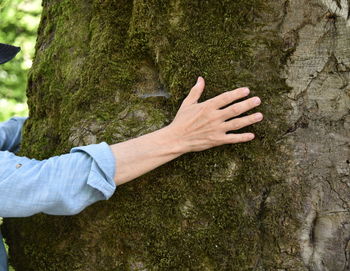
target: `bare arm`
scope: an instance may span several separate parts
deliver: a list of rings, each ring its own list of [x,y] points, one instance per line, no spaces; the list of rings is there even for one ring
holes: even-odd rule
[[[197,82],[183,102],[172,123],[161,129],[151,133],[123,142],[116,144],[110,146],[113,153],[116,159],[116,174],[114,179],[116,184],[119,185],[132,180],[178,157],[187,152],[200,151],[224,144],[230,144],[249,141],[255,138],[253,133],[246,133],[226,134],[226,132],[239,129],[260,121],[264,118],[261,113],[257,113],[227,121],[229,119],[236,117],[260,104],[260,99],[255,97],[233,104],[223,109],[222,108],[236,100],[246,97],[249,93],[249,89],[245,88],[241,88],[231,91],[226,92],[202,103],[197,103],[205,87],[205,83],[203,78],[199,77]]]

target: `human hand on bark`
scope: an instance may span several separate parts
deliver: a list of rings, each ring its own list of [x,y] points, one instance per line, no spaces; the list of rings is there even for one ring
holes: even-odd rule
[[[234,131],[255,123],[261,121],[263,117],[262,113],[257,113],[242,117],[237,117],[259,105],[261,101],[259,97],[253,97],[237,103],[231,104],[236,100],[241,99],[249,95],[249,88],[240,88],[226,92],[204,102],[198,103],[205,86],[205,80],[200,76],[195,84],[188,95],[183,102],[173,121],[169,126],[178,138],[184,153],[189,152],[205,150],[219,145],[246,142],[254,139],[254,133],[226,133],[229,131]]]
[[[259,105],[261,101],[257,96],[231,105],[232,102],[245,97],[249,94],[249,89],[245,88],[241,88],[231,91],[226,92],[199,104],[198,101],[205,87],[205,83],[203,78],[199,77],[197,82],[183,102],[174,119],[168,126],[145,135],[112,145],[110,146],[116,161],[116,166],[115,183],[119,185],[132,180],[178,157],[187,152],[204,150],[218,145],[250,141],[254,138],[254,134],[248,133],[227,134],[228,131],[234,131],[262,120],[262,113],[257,113],[242,117],[237,116]]]

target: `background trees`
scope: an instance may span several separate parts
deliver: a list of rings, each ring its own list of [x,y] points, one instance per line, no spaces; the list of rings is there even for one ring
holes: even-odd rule
[[[19,46],[23,49],[14,60],[1,66],[0,75],[0,104],[1,108],[0,115],[0,121],[3,121],[14,115],[28,115],[27,111],[25,91],[27,80],[27,74],[28,70],[31,66],[33,56],[38,24],[39,24],[41,9],[40,0],[25,1],[15,0],[6,0],[0,2],[0,42]]]
[[[33,57],[36,37],[36,33],[40,18],[41,10],[41,0],[35,0],[31,1],[7,0],[0,2],[0,42],[20,46],[22,49],[21,53],[12,61],[0,66],[0,122],[6,120],[12,116],[24,116],[28,115],[25,91],[27,80],[27,72],[31,65],[31,61]],[[0,218],[0,224],[2,224],[2,218]]]
[[[116,194],[110,201],[97,204],[75,217],[52,217],[40,215],[31,218],[7,220],[6,225],[12,260],[18,270],[282,270],[346,270],[349,265],[349,207],[349,79],[350,55],[348,17],[345,13],[349,6],[347,1],[304,0],[288,1],[242,0],[212,1],[175,0],[129,1],[125,0],[57,1],[42,1],[44,6],[33,68],[30,74],[27,92],[31,118],[26,125],[22,154],[41,159],[66,152],[73,146],[104,141],[114,143],[152,131],[169,122],[198,75],[207,78],[206,99],[238,86],[250,86],[253,95],[259,95],[263,102],[259,109],[266,115],[264,122],[247,129],[257,134],[256,140],[247,144],[220,147],[204,152],[187,154],[129,184],[118,187]]]

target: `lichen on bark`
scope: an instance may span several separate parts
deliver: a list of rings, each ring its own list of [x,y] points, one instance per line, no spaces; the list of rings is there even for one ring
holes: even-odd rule
[[[224,146],[203,152],[187,154],[128,184],[118,187],[112,200],[95,204],[76,217],[55,217],[43,215],[7,221],[7,236],[11,249],[11,263],[19,270],[265,270],[303,270],[298,256],[298,242],[295,237],[298,226],[295,210],[298,204],[294,198],[292,187],[284,178],[284,170],[288,165],[288,151],[282,137],[288,129],[285,117],[290,102],[284,98],[290,89],[281,74],[281,68],[288,56],[278,31],[283,19],[283,1],[247,0],[194,1],[190,0],[126,0],[52,1],[47,0],[42,2],[44,7],[37,43],[35,59],[28,83],[28,100],[31,118],[27,121],[21,154],[40,159],[67,152],[72,146],[105,141],[111,144],[152,131],[169,123],[198,75],[206,77],[207,86],[202,101],[239,86],[249,86],[253,95],[261,97],[263,103],[260,109],[265,115],[265,122],[245,129],[253,132],[258,136],[253,142],[231,146]]]

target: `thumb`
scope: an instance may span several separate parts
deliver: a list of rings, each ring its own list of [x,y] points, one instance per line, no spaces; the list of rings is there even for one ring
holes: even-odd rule
[[[188,95],[185,99],[184,102],[186,104],[192,104],[197,103],[202,94],[204,90],[205,85],[205,81],[203,77],[199,76],[201,77],[198,77],[196,84],[193,86]]]

